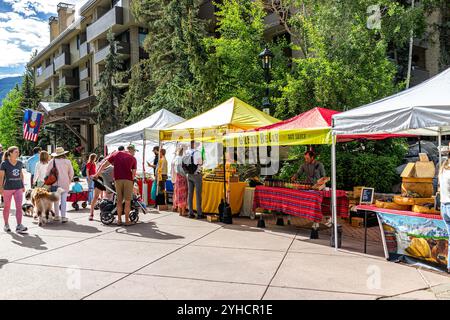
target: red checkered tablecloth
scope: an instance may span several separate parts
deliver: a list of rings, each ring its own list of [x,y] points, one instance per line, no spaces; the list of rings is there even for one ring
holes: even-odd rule
[[[255,190],[253,208],[260,208],[268,210],[276,211],[291,215],[298,216],[316,222],[320,222],[324,215],[330,215],[331,191],[298,190],[283,188],[261,186],[257,186]],[[337,206],[338,216],[348,217],[348,207],[349,203],[348,198],[344,191],[337,190]]]

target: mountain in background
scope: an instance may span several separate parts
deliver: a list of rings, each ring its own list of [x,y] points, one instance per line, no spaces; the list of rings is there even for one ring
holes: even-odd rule
[[[0,106],[2,105],[2,101],[7,95],[10,90],[14,88],[16,84],[17,84],[21,85],[22,81],[22,76],[18,76],[16,77],[9,77],[1,79],[0,80]]]

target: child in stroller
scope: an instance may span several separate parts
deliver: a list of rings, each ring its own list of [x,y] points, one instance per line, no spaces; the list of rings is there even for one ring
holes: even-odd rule
[[[112,189],[105,185],[99,180],[95,180],[101,184],[109,191],[114,195],[112,200],[105,199],[101,200],[99,204],[100,212],[100,218],[102,223],[106,225],[113,223],[117,214],[117,194],[115,190],[114,185]],[[139,213],[140,209],[145,215],[147,213],[145,208],[141,204],[137,196],[134,193],[131,203],[131,208],[129,217],[131,222],[137,223],[139,219]],[[124,202],[120,205],[124,206]]]
[[[73,181],[74,183],[69,193],[67,198],[67,202],[72,202],[72,207],[77,211],[78,211],[80,207],[78,203],[79,201],[83,201],[81,205],[83,209],[87,207],[88,193],[87,191],[83,191],[82,184],[81,186],[79,177],[74,177]]]

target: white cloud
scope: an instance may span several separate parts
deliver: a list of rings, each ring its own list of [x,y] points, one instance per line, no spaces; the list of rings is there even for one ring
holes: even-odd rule
[[[72,4],[75,4],[80,2],[84,2],[84,0],[38,0],[2,0],[6,3],[12,5],[13,10],[26,16],[36,15],[37,13],[52,14],[56,14],[57,9],[57,5],[61,2]]]
[[[23,74],[17,73],[13,74],[0,74],[0,79],[11,77],[23,76],[21,75]]]
[[[61,2],[75,4],[77,11],[87,0],[2,0],[3,2],[12,5],[13,12],[6,12],[0,13],[0,47],[2,51],[0,55],[0,67],[15,67],[22,66],[30,60],[31,55],[34,50],[40,51],[48,45],[50,41],[48,19],[42,20],[37,17],[39,16],[52,14],[57,15],[57,4]],[[0,77],[5,76],[3,73]]]

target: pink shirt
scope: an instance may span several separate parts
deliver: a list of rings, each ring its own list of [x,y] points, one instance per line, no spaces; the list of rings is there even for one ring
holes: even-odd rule
[[[71,162],[67,159],[53,159],[48,163],[46,175],[49,176],[50,172],[53,167],[53,162],[56,160],[56,167],[58,171],[58,179],[56,185],[60,187],[66,191],[67,193],[70,189],[70,185],[72,180],[74,176],[74,171]]]

